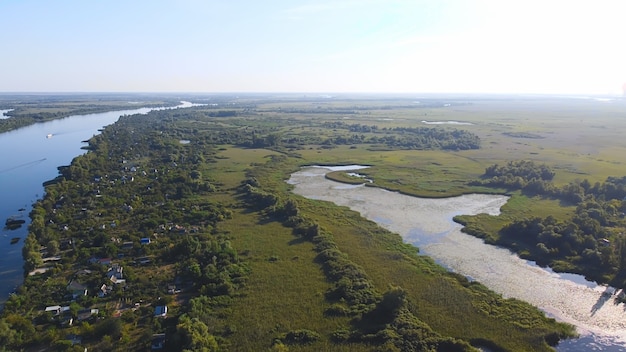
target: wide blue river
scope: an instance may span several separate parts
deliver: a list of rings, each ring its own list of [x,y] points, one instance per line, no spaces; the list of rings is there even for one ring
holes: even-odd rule
[[[44,193],[43,182],[53,179],[59,175],[57,167],[70,164],[75,157],[86,152],[82,147],[86,145],[84,141],[99,133],[98,130],[117,121],[121,115],[142,114],[165,108],[141,108],[118,111],[74,116],[33,125],[0,134],[0,225],[2,229],[0,233],[0,304],[6,301],[7,297],[23,281],[23,262],[21,252],[23,241],[27,234],[30,221],[29,214],[35,201],[43,197]],[[27,221],[20,229],[10,230],[4,227],[6,219],[10,217]],[[177,108],[190,107],[196,105],[183,101]],[[17,237],[19,242],[11,244]]]

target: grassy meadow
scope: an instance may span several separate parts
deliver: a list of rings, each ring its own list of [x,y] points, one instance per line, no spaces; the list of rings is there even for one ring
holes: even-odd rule
[[[320,104],[296,102],[261,104],[256,109],[266,118],[271,115],[273,132],[284,135],[342,135],[342,130],[329,130],[320,123],[339,121],[352,124],[375,125],[381,128],[429,126],[421,121],[437,122],[452,121],[471,123],[467,125],[442,124],[437,127],[465,129],[481,137],[481,149],[454,151],[428,150],[401,150],[366,144],[323,146],[312,144],[296,147],[284,146],[273,151],[224,146],[216,167],[226,173],[216,175],[225,185],[234,186],[233,180],[243,177],[244,170],[263,168],[264,161],[280,152],[290,156],[283,169],[264,169],[262,183],[281,196],[288,197],[289,186],[282,182],[299,166],[321,164],[363,164],[371,167],[358,172],[374,181],[370,185],[423,197],[445,197],[474,192],[503,193],[507,190],[468,185],[467,181],[479,178],[489,165],[524,159],[547,164],[556,170],[555,184],[562,185],[574,180],[587,178],[591,183],[605,180],[607,176],[626,176],[626,168],[621,158],[626,146],[620,135],[626,132],[626,114],[622,102],[600,102],[591,100],[530,98],[517,100],[494,98],[453,103],[449,106],[418,108],[394,101],[384,102],[343,101]],[[407,253],[398,235],[389,234],[352,212],[324,202],[297,199],[301,211],[332,234],[339,248],[364,270],[380,290],[398,285],[407,291],[415,315],[440,334],[478,343],[483,342],[503,350],[549,350],[542,337],[549,330],[538,312],[533,313],[521,302],[500,299],[479,285],[475,287],[453,277],[442,275],[439,268],[426,258]],[[249,256],[253,274],[249,289],[263,294],[250,294],[233,306],[233,324],[252,327],[238,330],[230,341],[238,348],[247,349],[259,336],[276,334],[300,326],[306,326],[325,335],[350,322],[344,318],[330,318],[323,316],[324,294],[330,286],[316,267],[313,246],[290,235],[290,230],[275,223],[267,223],[244,211],[225,226],[232,233],[246,233],[242,236],[233,235],[233,242]],[[512,192],[510,201],[503,207],[501,217],[479,216],[464,218],[485,233],[496,233],[505,224],[514,218],[551,215],[557,218],[571,217],[574,209],[556,200],[542,199]],[[295,350],[370,350],[359,344],[338,346],[327,341],[313,346],[296,346]],[[361,181],[340,171],[328,176],[342,182],[353,183]],[[494,299],[502,308],[491,311],[483,304]],[[288,312],[302,311],[298,305],[306,306],[306,318]],[[316,110],[343,110],[356,113],[320,113]],[[237,227],[246,223],[250,226],[245,231]]]

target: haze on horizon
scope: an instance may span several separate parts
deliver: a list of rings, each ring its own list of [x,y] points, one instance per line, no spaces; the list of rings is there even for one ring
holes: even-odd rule
[[[616,95],[626,94],[626,48],[623,44],[626,2],[619,0],[544,1],[536,0],[428,0],[224,1],[208,0],[69,1],[0,0],[3,29],[0,34],[3,51],[0,57],[0,92],[273,92],[488,93],[589,94]]]

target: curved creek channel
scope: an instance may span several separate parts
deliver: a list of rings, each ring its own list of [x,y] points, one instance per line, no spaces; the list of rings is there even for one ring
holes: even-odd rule
[[[293,192],[307,198],[329,201],[339,205],[346,206],[387,229],[401,235],[405,241],[420,247],[420,253],[431,257],[442,266],[480,282],[504,297],[521,299],[538,307],[554,318],[575,325],[581,338],[562,341],[557,347],[557,351],[626,351],[626,306],[622,303],[616,304],[614,295],[608,294],[612,289],[586,280],[580,275],[555,273],[520,258],[505,249],[486,244],[482,240],[461,232],[462,226],[452,221],[453,216],[464,214],[469,215],[484,213],[498,215],[501,207],[509,200],[507,196],[475,194],[439,199],[418,198],[374,187],[348,185],[325,179],[325,173],[340,170],[351,171],[365,168],[365,166],[352,165],[337,167],[306,167],[292,175],[287,182],[295,186]]]

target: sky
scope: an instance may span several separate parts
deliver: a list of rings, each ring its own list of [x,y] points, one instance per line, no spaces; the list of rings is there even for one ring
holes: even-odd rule
[[[104,1],[64,0],[0,0],[0,92],[280,92],[467,93],[607,94],[616,95],[626,94],[626,1],[620,0],[326,0],[315,1],[295,0],[108,0]]]

